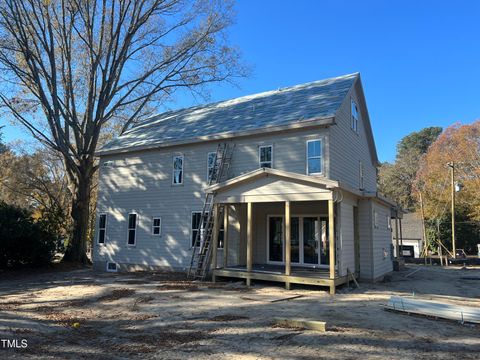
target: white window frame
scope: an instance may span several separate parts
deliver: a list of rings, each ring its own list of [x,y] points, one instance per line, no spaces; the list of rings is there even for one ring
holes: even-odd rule
[[[109,272],[118,272],[118,264],[114,262],[107,262],[106,265],[106,271]],[[115,265],[115,269],[110,269],[109,266],[110,264],[114,264]]]
[[[193,237],[193,233],[195,230],[200,231],[201,231],[201,227],[197,229],[193,229],[192,226],[192,220],[193,214],[201,214],[201,211],[193,211],[191,212],[190,221],[190,236],[189,240],[190,248],[193,248],[193,241],[196,240],[191,237]],[[220,219],[220,221],[219,234],[223,232],[224,234],[225,232],[223,219]],[[219,245],[217,248],[218,249],[223,249],[224,247],[225,246],[220,247]],[[199,224],[200,226],[202,225],[200,224]]]
[[[201,231],[201,224],[199,224],[199,228],[195,229],[193,228],[192,219],[194,214],[201,214],[201,211],[191,211],[190,220],[189,218],[190,226],[189,224],[190,229],[189,244],[190,248],[193,248],[195,244],[194,243],[195,239],[193,239],[193,234],[195,230],[200,231]]]
[[[98,224],[98,225],[97,244],[103,246],[105,245],[107,237],[107,224],[108,218],[107,213],[99,213]],[[102,216],[105,216],[105,227],[103,228],[100,226],[101,222],[100,220]],[[100,242],[100,233],[102,229],[104,231],[104,235],[103,242]]]
[[[358,131],[359,118],[359,114],[357,102],[352,98],[351,99],[351,108],[350,106],[351,112],[351,128],[354,132],[358,134],[359,130]],[[353,108],[355,107],[356,116],[354,115]]]
[[[378,214],[377,210],[374,209],[373,212],[373,224],[375,229],[378,229],[379,228],[378,223]]]
[[[213,154],[216,158],[216,152],[208,152],[207,155],[207,166],[206,164],[207,170],[207,177],[206,175],[207,183],[210,179],[210,169],[214,170],[213,169],[215,166],[216,159],[213,163],[213,165],[211,168],[209,162],[210,155],[212,155]]]
[[[285,216],[282,214],[268,214],[267,217],[266,228],[267,238],[266,236],[267,246],[266,263],[276,265],[285,265],[285,228],[283,225],[282,238],[282,261],[270,261],[270,245],[269,241],[270,237],[270,228],[269,226],[270,218],[275,217],[281,218],[284,223]],[[292,213],[291,218],[295,217],[299,219],[299,247],[303,247],[304,242],[303,233],[304,230],[303,225],[303,218],[316,218],[320,222],[322,218],[328,218],[328,214],[300,214]],[[320,250],[318,256],[318,264],[306,264],[304,261],[304,254],[300,252],[299,255],[299,262],[291,262],[296,266],[307,268],[329,268],[329,264],[322,264],[321,259]],[[319,242],[318,246],[321,246]],[[319,241],[321,242],[321,238]]]
[[[391,220],[389,216],[387,215],[386,214],[387,228],[387,229],[391,230],[392,228],[391,224]]]
[[[139,218],[138,213],[131,211],[133,212],[128,213],[127,220],[127,246],[133,247],[136,246],[136,235],[137,231],[138,219]],[[136,227],[132,228],[129,227],[130,223],[129,218],[130,220],[130,215],[136,215],[135,220],[135,226]],[[129,236],[130,230],[134,230],[135,231],[134,236],[134,243],[132,244],[129,243]]]
[[[152,217],[152,224],[151,231],[151,235],[156,236],[161,236],[162,234],[162,218],[158,216],[154,217]],[[159,233],[157,234],[155,234],[154,230],[155,228],[159,228]],[[159,220],[159,225],[157,226],[155,226],[155,220]]]
[[[273,145],[260,145],[258,149],[258,155],[259,167],[261,168],[266,167],[261,165],[265,163],[270,163],[270,168],[273,168],[273,156],[274,158],[273,149]],[[271,148],[271,157],[270,161],[261,161],[261,150],[264,148]]]
[[[323,138],[319,138],[317,139],[307,140],[306,143],[306,174],[309,175],[323,175],[324,173],[324,164],[323,157],[324,153],[323,144]],[[319,158],[317,157],[309,157],[308,150],[308,146],[310,142],[315,142],[317,141],[321,142],[320,143],[320,172],[311,173],[309,169],[309,161],[307,161],[311,158]]]
[[[359,188],[360,190],[364,190],[365,186],[364,185],[364,165],[362,161],[360,159],[359,164]]]
[[[184,155],[174,155],[172,159],[172,185],[183,185],[184,181],[185,172],[184,171]],[[175,172],[176,174],[175,165],[175,160],[179,158],[183,159],[182,160],[181,175],[181,182],[177,183],[175,181]]]

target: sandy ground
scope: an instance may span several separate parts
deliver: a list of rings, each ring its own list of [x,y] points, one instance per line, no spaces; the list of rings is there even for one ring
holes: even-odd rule
[[[409,265],[407,269],[393,274],[388,281],[378,284],[360,284],[360,289],[339,288],[338,295],[332,296],[325,291],[307,287],[296,287],[289,291],[284,290],[279,284],[257,283],[249,289],[239,282],[221,283],[195,283],[184,281],[184,274],[139,273],[131,274],[95,274],[89,269],[58,272],[49,272],[9,277],[0,281],[0,340],[27,340],[27,348],[5,349],[0,341],[0,358],[27,359],[73,358],[108,359],[142,358],[151,359],[178,359],[193,358],[226,359],[478,359],[480,355],[480,326],[464,325],[455,322],[408,315],[386,311],[382,307],[391,295],[414,295],[420,298],[432,298],[464,305],[480,306],[480,281],[461,278],[480,276],[480,269],[439,268]],[[327,322],[328,331],[324,333],[306,330],[276,327],[272,321],[273,317],[307,318]],[[293,300],[271,302],[294,295],[303,295]],[[420,267],[420,271],[406,279],[405,275]]]

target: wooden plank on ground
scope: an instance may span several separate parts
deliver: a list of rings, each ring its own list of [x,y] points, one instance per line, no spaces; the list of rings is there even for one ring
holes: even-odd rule
[[[421,315],[452,320],[456,321],[474,323],[480,323],[480,309],[475,307],[465,306],[449,303],[426,300],[422,300],[396,296],[392,296],[385,307],[386,310],[390,310]]]
[[[274,318],[274,323],[281,326],[292,328],[298,328],[318,331],[325,332],[326,330],[326,322],[299,318],[294,319],[290,318]]]
[[[406,275],[405,274],[405,278],[407,278],[414,274],[422,269],[423,268],[419,268],[411,272]]]
[[[254,295],[240,296],[241,299],[246,300],[254,301],[267,302],[274,303],[283,301],[287,301],[303,297],[303,295],[300,295],[296,294],[298,295],[285,296],[281,297],[277,296],[261,295]]]

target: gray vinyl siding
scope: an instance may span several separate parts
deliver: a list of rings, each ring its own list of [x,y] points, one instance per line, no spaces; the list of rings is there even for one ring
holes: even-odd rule
[[[107,213],[107,233],[106,244],[101,246],[94,242],[94,262],[103,264],[107,261],[179,269],[188,268],[190,259],[191,213],[202,209],[207,172],[207,153],[216,150],[218,142],[208,142],[194,145],[131,153],[106,156],[101,157],[97,213]],[[323,138],[324,162],[325,174],[328,174],[328,128],[319,128],[246,138],[236,140],[230,176],[234,177],[258,168],[258,149],[260,145],[270,144],[274,145],[273,167],[281,170],[306,174],[306,140]],[[184,155],[184,180],[182,185],[172,185],[172,164],[174,155]],[[138,221],[135,246],[127,246],[127,217],[130,212],[138,213]],[[151,235],[152,217],[162,217],[162,236]],[[233,226],[229,234],[233,238],[246,237],[237,227]],[[244,250],[238,247],[237,261],[241,264],[244,260]],[[219,263],[223,263],[223,252],[219,251]],[[111,166],[102,166],[107,160]]]
[[[358,204],[359,224],[360,259],[360,279],[364,279],[369,280],[373,279],[373,267],[374,265],[372,259],[373,250],[372,249],[372,209],[371,200],[359,200]]]
[[[358,90],[355,85],[350,90],[336,114],[335,123],[330,129],[330,173],[331,179],[340,181],[347,184],[356,189],[359,189],[360,171],[359,161],[364,164],[364,188],[366,192],[376,192],[376,165],[372,161],[372,155],[369,148],[367,138],[367,131],[365,123],[367,117],[363,103],[363,99],[358,96]],[[359,112],[358,135],[351,127],[351,98],[356,102]],[[356,84],[359,84],[357,80]]]
[[[355,263],[354,240],[354,231],[353,202],[346,199],[338,205],[339,209],[337,215],[340,219],[340,230],[337,247],[337,258],[339,258],[339,275],[342,276],[347,275],[347,268],[351,273],[355,272]]]
[[[388,228],[387,219],[390,215],[390,209],[376,202],[372,202],[373,213],[377,212],[377,226],[373,226],[373,235],[372,239],[373,249],[373,256],[374,268],[373,279],[375,280],[392,271],[393,269],[393,265],[391,259],[391,230]]]
[[[216,150],[219,140],[188,145],[102,156],[100,162],[99,186],[97,204],[97,225],[99,213],[107,213],[107,221],[105,245],[97,245],[98,226],[96,230],[93,257],[95,267],[103,270],[107,261],[125,265],[131,264],[144,267],[158,267],[181,270],[189,267],[191,255],[191,212],[202,210],[207,173],[207,154]],[[359,188],[359,162],[364,164],[364,188],[367,193],[376,192],[376,168],[368,141],[368,129],[364,123],[369,119],[358,79],[338,109],[335,119],[335,124],[329,127],[320,127],[241,137],[227,140],[235,146],[230,172],[230,179],[259,168],[258,150],[261,145],[273,145],[273,168],[300,174],[306,174],[306,140],[322,139],[323,176],[346,184],[355,189]],[[355,268],[353,206],[358,205],[360,254],[360,278],[373,280],[392,270],[390,251],[391,235],[383,224],[389,211],[387,207],[368,199],[346,195],[337,205],[336,229],[337,263],[339,275],[346,275],[347,268],[353,272]],[[228,265],[246,265],[246,204],[236,204],[230,206]],[[253,229],[254,263],[265,263],[267,259],[267,215],[272,214],[284,215],[284,207],[279,203],[253,203]],[[327,215],[327,203],[323,201],[292,202],[291,215]],[[127,219],[130,212],[138,213],[138,220],[135,246],[127,246]],[[177,155],[182,155],[184,159],[183,184],[172,185],[173,157]],[[356,101],[359,111],[358,135],[351,128],[351,97]],[[162,217],[161,236],[151,235],[152,217]],[[379,213],[378,218],[381,225],[378,229],[373,226],[374,209]],[[218,265],[223,266],[223,249],[218,251]],[[110,166],[102,166],[108,161]]]

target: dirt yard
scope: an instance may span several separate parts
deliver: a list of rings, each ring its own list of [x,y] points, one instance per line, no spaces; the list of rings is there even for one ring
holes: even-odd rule
[[[406,270],[393,274],[388,281],[375,285],[360,283],[360,289],[340,288],[337,295],[331,297],[326,291],[298,286],[290,291],[283,290],[279,284],[257,283],[249,289],[239,282],[213,284],[186,282],[183,274],[142,273],[118,274],[95,274],[89,269],[10,276],[0,282],[0,339],[17,340],[20,348],[22,338],[27,341],[28,347],[13,349],[0,348],[0,358],[65,359],[69,358],[110,359],[140,358],[155,359],[226,359],[464,359],[478,359],[480,350],[480,327],[385,311],[382,307],[391,295],[412,295],[428,299],[433,298],[465,305],[480,306],[480,269],[425,267],[409,277],[404,277],[420,266],[410,264]],[[307,330],[277,327],[272,322],[273,317],[307,318],[327,322],[328,331],[324,333]],[[296,299],[277,301],[295,295],[302,295]]]

